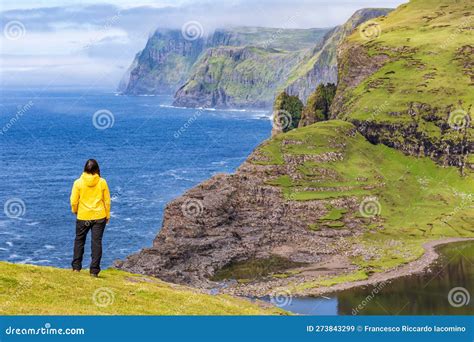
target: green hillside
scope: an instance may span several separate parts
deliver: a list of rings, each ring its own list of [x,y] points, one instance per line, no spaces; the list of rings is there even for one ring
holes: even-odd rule
[[[267,184],[281,188],[282,194],[287,201],[309,202],[314,201],[325,203],[326,213],[314,213],[314,218],[306,217],[301,219],[308,221],[308,229],[317,235],[333,230],[347,230],[351,233],[344,245],[344,252],[362,250],[371,252],[362,257],[352,253],[352,263],[358,266],[357,272],[335,279],[331,284],[365,277],[372,272],[382,271],[418,258],[423,253],[422,244],[427,241],[447,237],[474,237],[474,211],[472,194],[474,179],[461,177],[455,167],[443,168],[428,158],[415,158],[383,145],[371,145],[350,123],[338,120],[332,120],[318,123],[277,135],[262,145],[256,153],[259,157],[251,161],[255,164],[266,166],[267,174],[279,175],[267,180]],[[328,285],[326,279],[321,283],[313,283],[314,287]]]
[[[351,35],[340,49],[338,92],[332,109],[333,117],[346,119],[356,124],[361,132],[373,142],[380,142],[414,155],[419,154],[429,156],[444,165],[462,165],[472,163],[473,131],[471,126],[474,88],[473,6],[471,2],[452,0],[411,0],[409,4],[402,5],[386,17],[374,20]]]
[[[283,310],[260,307],[249,301],[225,295],[212,296],[187,287],[180,286],[163,282],[155,278],[114,270],[106,270],[101,273],[99,278],[91,278],[87,272],[74,273],[70,270],[0,262],[0,315],[150,315],[251,315],[284,314]]]

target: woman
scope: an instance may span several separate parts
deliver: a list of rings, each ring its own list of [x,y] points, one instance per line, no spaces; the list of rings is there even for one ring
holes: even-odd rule
[[[100,170],[97,161],[93,159],[89,159],[86,163],[82,175],[74,183],[70,199],[72,212],[77,215],[76,226],[76,236],[74,244],[74,255],[72,263],[72,270],[78,272],[81,270],[85,243],[88,232],[92,230],[90,276],[97,277],[100,271],[100,263],[102,255],[102,238],[106,224],[110,221],[110,207],[111,205],[110,194],[106,180],[100,177]]]

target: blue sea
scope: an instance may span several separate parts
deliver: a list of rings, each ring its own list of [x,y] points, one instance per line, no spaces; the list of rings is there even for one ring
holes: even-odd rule
[[[166,203],[202,181],[217,173],[231,173],[242,163],[252,150],[270,135],[271,125],[266,111],[243,111],[177,108],[170,106],[172,99],[168,96],[118,96],[111,92],[96,90],[2,90],[0,104],[0,206],[0,259],[9,262],[68,267],[71,261],[75,227],[75,216],[70,212],[69,197],[73,181],[80,176],[85,161],[92,157],[99,161],[102,176],[107,180],[112,194],[112,217],[104,236],[103,268],[110,266],[114,261],[151,245],[161,226],[163,213]],[[88,241],[83,267],[88,267],[91,243]]]

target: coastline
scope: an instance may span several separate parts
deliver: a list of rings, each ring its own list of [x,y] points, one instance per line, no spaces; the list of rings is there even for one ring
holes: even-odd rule
[[[292,293],[292,295],[296,297],[309,296],[318,296],[326,294],[350,289],[356,287],[374,285],[397,278],[421,273],[425,271],[439,256],[436,248],[442,245],[459,242],[468,241],[474,241],[474,238],[445,238],[441,239],[430,241],[422,245],[426,252],[418,259],[385,272],[372,274],[368,279],[359,281],[342,283],[326,287],[315,288],[307,290],[302,293]]]

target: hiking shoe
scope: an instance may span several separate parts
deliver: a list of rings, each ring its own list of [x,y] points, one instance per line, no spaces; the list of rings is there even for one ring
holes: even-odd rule
[[[75,272],[79,273],[80,271],[81,270],[73,269],[71,270],[74,272]]]
[[[92,273],[91,272],[90,276],[96,278],[98,278],[98,274]]]

